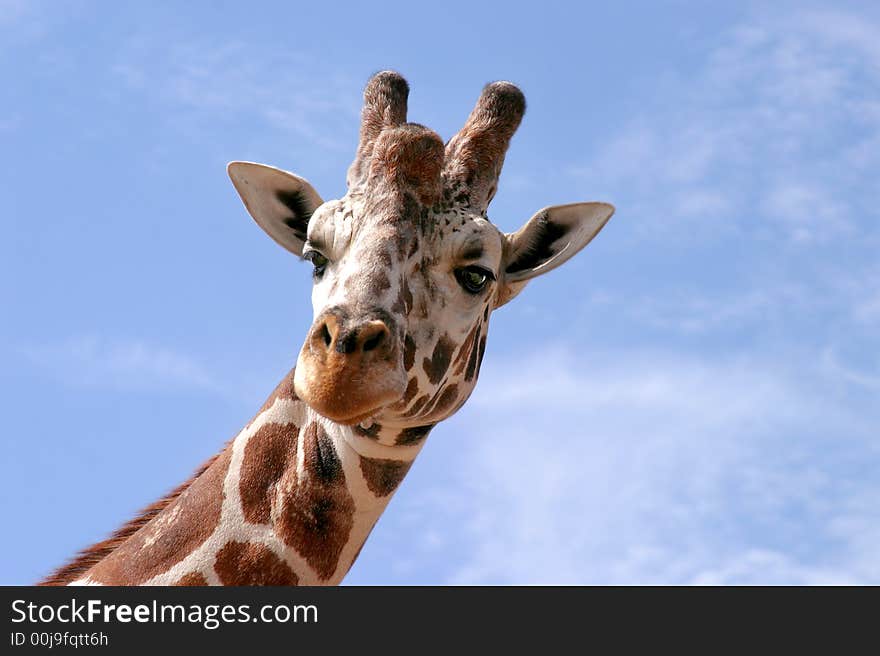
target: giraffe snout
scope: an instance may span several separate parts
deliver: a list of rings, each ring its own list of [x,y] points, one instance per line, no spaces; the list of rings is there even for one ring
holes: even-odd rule
[[[368,319],[357,322],[346,321],[336,314],[331,312],[323,315],[313,324],[308,339],[308,345],[311,353],[320,359],[326,361],[328,357],[343,357],[350,360],[363,359],[380,359],[388,357],[393,349],[390,330],[386,321],[379,318]]]
[[[374,414],[383,407],[400,399],[405,391],[406,381],[394,320],[382,310],[360,312],[356,319],[339,306],[323,311],[315,321],[309,332],[299,356],[295,376],[296,393],[318,412],[335,421],[346,423],[355,423]]]

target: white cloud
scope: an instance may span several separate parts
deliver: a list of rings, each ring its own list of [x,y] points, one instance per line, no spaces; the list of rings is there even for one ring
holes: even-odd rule
[[[771,584],[794,585],[856,585],[862,582],[858,579],[851,577],[848,573],[821,567],[804,566],[783,554],[772,550],[752,549],[726,559],[698,573],[690,582],[699,585],[754,585]]]
[[[302,139],[306,143],[330,149],[349,149],[352,145],[340,137],[357,125],[362,81],[356,81],[329,70],[323,63],[286,48],[275,48],[260,44],[226,41],[219,43],[206,39],[158,40],[152,35],[141,35],[131,39],[112,69],[129,87],[176,106],[179,110],[186,109],[229,120],[251,116],[258,127],[268,125]]]
[[[768,287],[743,291],[731,295],[713,294],[695,290],[678,290],[665,294],[654,294],[648,297],[632,299],[622,307],[629,317],[651,327],[674,330],[683,334],[696,334],[712,332],[759,321],[765,324],[776,309],[783,307],[789,309],[804,298],[801,289],[783,286]]]
[[[760,21],[731,30],[716,41],[695,70],[662,77],[653,94],[647,93],[642,114],[633,117],[626,129],[600,148],[593,161],[571,170],[617,200],[620,207],[652,238],[673,230],[678,238],[721,237],[731,230],[757,235],[762,231],[773,241],[783,235],[797,242],[823,241],[852,230],[877,235],[876,222],[866,221],[865,214],[877,215],[876,206],[859,203],[858,198],[874,194],[880,122],[880,25],[844,13],[796,13],[787,16],[765,17]]]
[[[819,364],[827,374],[837,380],[853,385],[864,387],[871,391],[880,391],[880,374],[871,373],[858,368],[853,367],[843,363],[833,347],[828,347],[822,352]]]
[[[804,16],[802,20],[805,25],[819,33],[827,40],[838,45],[850,48],[856,53],[865,58],[865,63],[880,73],[880,42],[877,38],[877,26],[863,17],[836,11],[815,11]]]
[[[40,344],[31,344],[21,348],[21,353],[35,366],[68,384],[83,386],[95,386],[114,389],[161,390],[169,387],[184,388],[222,394],[223,389],[217,380],[198,362],[190,356],[140,340],[109,340],[93,336],[77,336],[56,342]]]
[[[615,353],[600,357],[556,350],[501,367],[497,363],[484,374],[476,394],[450,428],[438,427],[436,440],[453,440],[447,451],[456,454],[449,468],[458,474],[432,500],[413,502],[412,534],[430,533],[439,515],[444,523],[465,518],[465,527],[446,533],[447,544],[464,562],[447,576],[454,583],[837,583],[880,581],[880,504],[880,484],[865,472],[876,470],[880,455],[873,444],[880,413],[827,393],[831,382],[809,367],[799,370],[743,359],[698,360],[673,354]]]
[[[579,319],[585,320],[600,314],[624,323],[636,333],[644,333],[649,329],[687,337],[712,336],[750,331],[753,350],[762,336],[771,336],[776,332],[784,332],[809,324],[812,333],[822,335],[824,318],[835,316],[846,323],[848,333],[860,328],[850,316],[857,311],[868,318],[873,290],[859,281],[853,281],[847,276],[829,276],[817,283],[783,279],[784,275],[744,277],[734,290],[718,290],[698,280],[668,285],[656,284],[647,290],[629,293],[611,289],[599,289],[588,297],[580,310]],[[799,335],[793,335],[792,342],[797,344]]]
[[[826,191],[792,181],[781,183],[768,191],[764,201],[764,210],[767,216],[791,224],[791,236],[798,241],[807,240],[818,232],[840,220],[844,214],[841,204],[832,198],[825,196]]]
[[[821,269],[821,274],[811,278],[806,275],[802,266],[789,272],[763,266],[758,275],[743,275],[734,289],[720,289],[700,280],[661,285],[657,283],[644,291],[628,291],[611,288],[597,289],[579,306],[576,321],[592,323],[599,316],[627,329],[629,333],[646,339],[658,334],[679,339],[700,338],[703,342],[690,344],[695,353],[703,348],[714,349],[708,343],[730,344],[729,339],[735,336],[738,349],[755,355],[773,353],[783,346],[790,359],[829,363],[827,353],[840,353],[834,357],[858,361],[859,367],[849,367],[869,381],[880,376],[880,359],[873,356],[880,346],[880,274],[872,265],[843,260]]]

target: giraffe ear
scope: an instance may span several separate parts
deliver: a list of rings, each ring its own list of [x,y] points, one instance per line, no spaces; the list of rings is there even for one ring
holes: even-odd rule
[[[246,208],[254,220],[273,240],[292,253],[301,256],[310,217],[323,201],[308,181],[291,173],[269,166],[248,162],[231,162],[227,167],[227,171]]]
[[[517,232],[505,235],[505,253],[503,263],[503,282],[496,307],[506,303],[521,291],[527,281],[563,264],[591,241],[613,215],[615,207],[607,203],[597,202],[585,202],[551,207],[540,210]]]

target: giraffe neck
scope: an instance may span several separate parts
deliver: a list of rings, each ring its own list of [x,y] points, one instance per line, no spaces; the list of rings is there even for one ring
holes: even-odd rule
[[[420,450],[424,440],[401,446],[389,446],[367,432],[334,423],[319,415],[295,396],[291,371],[256,416],[195,480],[148,522],[85,573],[76,583],[123,585],[225,584],[318,585],[339,583],[356,558],[369,533]]]

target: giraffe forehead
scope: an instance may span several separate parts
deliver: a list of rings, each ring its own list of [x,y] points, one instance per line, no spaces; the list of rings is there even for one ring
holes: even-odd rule
[[[374,260],[378,258],[390,265],[416,258],[424,260],[441,259],[445,257],[479,259],[482,253],[490,264],[500,258],[502,247],[501,233],[487,218],[473,213],[464,207],[443,203],[430,207],[414,205],[395,213],[360,211],[353,207],[340,210],[336,215],[335,228],[340,235],[348,236],[349,246],[355,248],[363,258]]]

